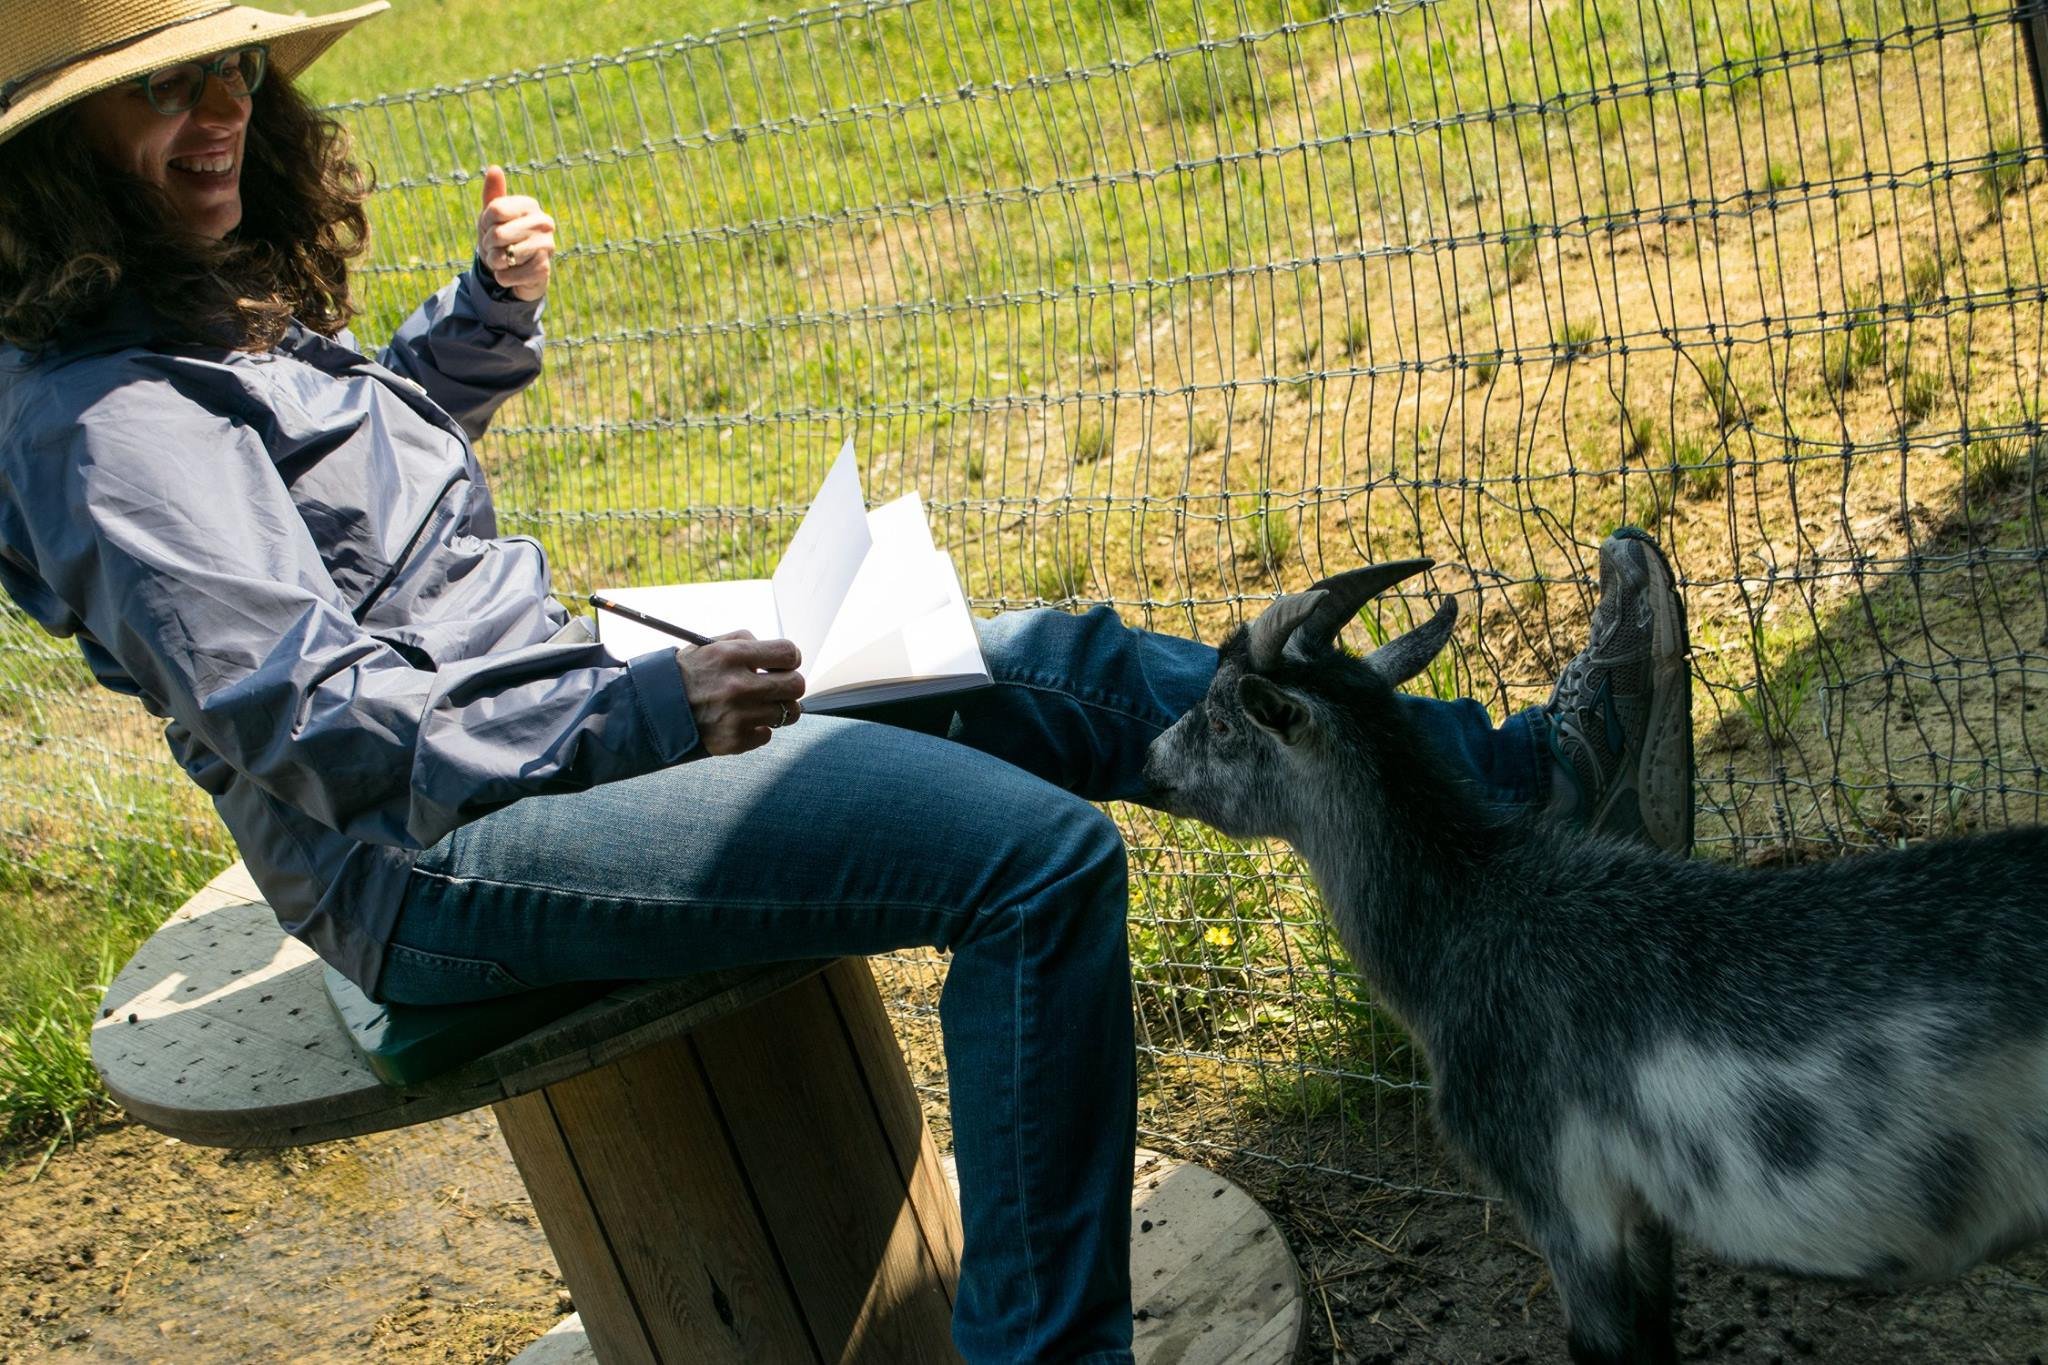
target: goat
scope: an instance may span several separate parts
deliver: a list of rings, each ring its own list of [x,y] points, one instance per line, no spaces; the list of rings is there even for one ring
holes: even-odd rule
[[[1153,742],[1145,762],[1151,802],[1239,837],[1281,837],[1304,855],[1345,949],[1427,1054],[1439,1130],[1450,1147],[1513,1207],[1551,1267],[1577,1365],[1673,1362],[1673,1233],[1729,1262],[1806,1276],[1900,1285],[1950,1277],[2048,1233],[2048,829],[2026,828],[1769,871],[1680,859],[1625,840],[1581,834],[1534,813],[1502,815],[1457,782],[1394,697],[1448,642],[1457,603],[1361,659],[1337,647],[1336,632],[1378,593],[1431,565],[1418,560],[1353,570],[1278,601],[1224,642],[1206,698]]]

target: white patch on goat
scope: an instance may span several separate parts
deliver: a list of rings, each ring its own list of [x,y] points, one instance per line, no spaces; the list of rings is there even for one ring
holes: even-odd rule
[[[1826,1276],[1914,1279],[1955,1275],[1987,1254],[2048,1228],[2048,1045],[2036,1039],[1961,1067],[1944,1060],[1935,1019],[1902,1011],[1855,1035],[1837,1034],[1788,1059],[1676,1040],[1648,1052],[1632,1069],[1635,1115],[1578,1108],[1567,1116],[1558,1151],[1561,1190],[1582,1236],[1605,1240],[1636,1197],[1688,1239],[1728,1260]],[[1948,1226],[1936,1228],[1942,1206],[1929,1192],[1946,1170],[1960,1199]],[[1957,1143],[1968,1145],[1967,1160],[1944,1167],[1945,1154]]]

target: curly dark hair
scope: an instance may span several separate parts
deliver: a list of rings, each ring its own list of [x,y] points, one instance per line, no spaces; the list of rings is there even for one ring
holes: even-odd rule
[[[124,287],[139,293],[176,338],[254,351],[273,346],[294,318],[326,336],[338,332],[356,313],[348,292],[348,266],[368,245],[368,225],[363,206],[374,178],[353,161],[347,131],[314,109],[283,75],[275,73],[254,93],[241,182],[243,215],[238,227],[216,242],[185,229],[165,191],[130,172],[102,165],[78,130],[75,105],[39,120],[0,146],[0,339],[34,353],[62,338],[88,333],[97,317]]]

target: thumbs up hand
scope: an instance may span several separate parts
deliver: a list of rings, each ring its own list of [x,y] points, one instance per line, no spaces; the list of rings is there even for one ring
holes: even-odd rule
[[[551,258],[555,248],[554,221],[531,196],[507,194],[507,178],[504,169],[493,164],[484,171],[483,205],[478,224],[477,254],[501,287],[511,290],[517,298],[530,302],[543,298],[547,291],[551,274]]]

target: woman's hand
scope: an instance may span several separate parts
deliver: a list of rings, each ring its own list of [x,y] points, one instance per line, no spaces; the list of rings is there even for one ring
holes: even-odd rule
[[[477,254],[501,287],[511,290],[517,298],[529,302],[540,300],[547,293],[551,272],[551,258],[555,248],[554,222],[533,197],[508,194],[506,172],[493,164],[484,173],[483,206],[478,225]]]
[[[801,712],[800,700],[806,687],[802,675],[794,671],[801,663],[799,647],[787,640],[756,640],[749,632],[741,631],[719,637],[713,644],[677,650],[677,658],[683,674],[686,695],[697,726],[700,743],[712,755],[742,753],[768,743],[773,729],[793,721]]]

